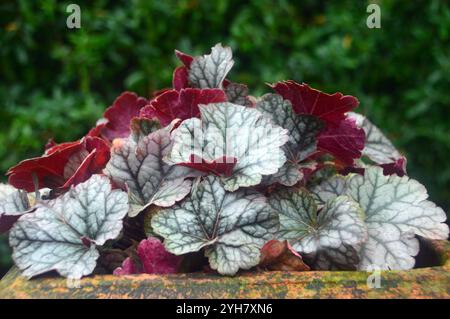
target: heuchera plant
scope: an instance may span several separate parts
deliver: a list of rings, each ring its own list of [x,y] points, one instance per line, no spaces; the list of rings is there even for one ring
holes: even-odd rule
[[[42,156],[23,161],[8,171],[9,185],[0,185],[0,230],[8,231],[15,263],[27,278],[53,271],[70,278],[78,278],[95,273],[126,275],[147,273],[160,274],[201,271],[232,275],[239,271],[252,269],[256,271],[363,270],[375,267],[383,269],[412,269],[419,250],[418,236],[428,239],[447,240],[449,232],[444,211],[429,201],[425,187],[407,176],[405,158],[376,126],[362,115],[352,112],[359,104],[357,98],[339,93],[327,94],[300,83],[285,81],[269,85],[272,92],[257,98],[249,95],[247,86],[227,79],[234,62],[231,49],[218,43],[209,54],[195,57],[175,51],[182,64],[173,73],[173,87],[157,91],[149,100],[128,91],[119,96],[92,129],[78,141],[59,144],[49,142]]]

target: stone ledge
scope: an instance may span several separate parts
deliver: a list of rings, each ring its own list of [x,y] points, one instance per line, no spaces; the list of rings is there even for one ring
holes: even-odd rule
[[[137,275],[120,277],[111,275],[93,276],[85,278],[80,281],[80,288],[69,288],[71,283],[62,278],[42,277],[28,281],[21,276],[17,268],[13,268],[0,282],[0,298],[141,298],[217,298],[221,299],[232,298],[384,298],[392,299],[397,298],[450,298],[450,243],[446,241],[432,242],[433,249],[439,254],[442,266],[415,269],[407,271],[381,271],[381,288],[370,288],[367,284],[368,273],[359,271],[332,271],[290,272],[248,272],[235,277],[225,277],[217,275],[196,273],[192,274],[164,275]]]

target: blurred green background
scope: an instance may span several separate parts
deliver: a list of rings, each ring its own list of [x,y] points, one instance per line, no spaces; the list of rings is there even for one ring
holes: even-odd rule
[[[240,0],[122,1],[1,1],[0,9],[0,172],[4,173],[8,168],[24,158],[40,155],[46,140],[53,136],[58,142],[78,139],[89,129],[107,106],[124,90],[131,90],[148,97],[152,91],[170,86],[172,72],[177,63],[173,53],[175,48],[194,54],[206,53],[217,41],[233,47],[236,63],[229,77],[235,81],[248,83],[254,95],[269,91],[264,83],[287,79],[307,82],[314,87],[329,92],[341,91],[358,97],[361,103],[359,111],[365,113],[392,138],[398,148],[407,155],[409,175],[419,180],[427,186],[432,199],[448,211],[450,190],[450,97],[448,93],[450,86],[450,10],[447,1],[377,1],[257,0],[245,2]],[[66,24],[66,5],[74,2],[81,6],[81,29],[67,29]],[[381,29],[369,29],[366,25],[368,3],[378,3],[381,8]],[[9,249],[4,235],[0,240],[0,276],[10,265]]]

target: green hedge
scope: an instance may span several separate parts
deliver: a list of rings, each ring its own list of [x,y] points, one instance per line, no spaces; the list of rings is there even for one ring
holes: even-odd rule
[[[0,4],[0,146],[0,171],[4,172],[21,159],[40,154],[47,139],[54,136],[56,141],[75,140],[84,134],[119,93],[125,90],[135,91],[142,95],[149,95],[153,91],[170,85],[172,71],[177,62],[173,54],[174,47],[192,53],[207,52],[217,41],[233,46],[236,64],[230,75],[233,80],[248,83],[253,94],[259,94],[268,90],[263,83],[286,79],[304,81],[326,92],[341,91],[358,97],[361,103],[360,111],[364,112],[387,133],[408,157],[409,174],[423,182],[429,190],[431,198],[448,210],[450,187],[450,129],[448,123],[450,58],[448,41],[450,30],[450,8],[441,1],[375,1],[257,0],[245,2],[238,0],[203,1],[199,0],[163,1],[76,1],[81,7],[81,29],[68,30],[66,26],[66,5],[72,2],[24,0]],[[366,25],[366,5],[373,2],[381,4],[382,29],[368,29]],[[4,270],[9,262],[5,245],[0,244],[0,262]]]

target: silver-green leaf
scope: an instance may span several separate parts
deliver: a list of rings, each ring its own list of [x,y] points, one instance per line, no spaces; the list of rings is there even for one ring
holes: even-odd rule
[[[128,198],[126,193],[119,190],[112,190],[107,176],[93,175],[89,180],[76,186],[60,197],[48,202],[39,202],[34,213],[23,215],[10,231],[10,244],[13,249],[13,258],[17,266],[23,271],[23,275],[29,278],[55,269],[60,275],[70,278],[77,279],[90,274],[94,270],[99,254],[95,246],[101,246],[108,240],[116,238],[122,230],[122,221],[128,210]]]
[[[352,112],[348,112],[348,116],[356,121],[357,126],[361,127],[364,131],[366,135],[365,147],[361,153],[366,156],[376,163],[379,164],[388,164],[393,162],[397,159],[402,157],[402,156],[389,139],[381,132],[379,128],[372,123],[364,116],[360,114]]]
[[[255,192],[241,190],[231,193],[226,192],[218,177],[209,176],[197,181],[192,190],[191,196],[180,203],[161,211],[154,216],[151,223],[153,231],[163,237],[166,249],[175,254],[179,255],[197,251],[204,248],[212,269],[216,269],[220,274],[233,275],[240,269],[248,269],[258,264],[260,259],[260,250],[266,241],[271,238],[278,229],[278,215],[268,204],[265,197]]]
[[[16,216],[21,215],[28,210],[30,206],[27,194],[25,191],[19,190],[9,185],[5,184],[0,184],[0,217],[3,215]]]
[[[419,244],[416,235],[431,239],[448,239],[449,229],[445,223],[446,215],[444,211],[429,200],[425,187],[418,182],[406,176],[400,177],[395,175],[385,176],[381,167],[370,167],[365,169],[364,176],[353,174],[345,178],[335,177],[334,181],[339,181],[339,187],[329,187],[329,182],[317,187],[313,190],[318,198],[331,198],[334,190],[336,196],[344,194],[358,202],[365,214],[365,220],[368,230],[369,238],[361,247],[359,253],[361,261],[358,269],[378,268],[385,269],[411,269],[415,263],[414,257],[419,252]]]
[[[212,47],[210,54],[194,58],[190,66],[188,75],[189,81],[193,86],[201,89],[208,88],[223,88],[223,81],[225,80],[226,76],[231,69],[234,63],[232,56],[231,48],[227,47],[223,47],[220,43]]]
[[[246,187],[256,185],[260,183],[263,175],[275,174],[281,166],[285,163],[286,159],[282,146],[289,140],[288,131],[278,126],[273,124],[271,120],[265,117],[256,109],[225,102],[205,105],[200,105],[201,119],[194,118],[183,121],[179,127],[172,134],[174,145],[170,154],[167,158],[168,162],[177,164],[190,162],[193,155],[206,161],[211,162],[225,157],[230,158],[235,158],[237,162],[229,176],[220,176],[226,190],[234,191],[241,187]]]
[[[294,113],[291,102],[283,99],[279,94],[266,94],[256,103],[256,108],[273,121],[277,125],[281,126],[289,131],[289,141],[283,147],[287,160],[283,167],[277,173],[266,178],[265,183],[267,184],[276,182],[288,186],[292,186],[298,182],[303,178],[302,168],[309,168],[313,163],[305,163],[304,160],[316,151],[317,141],[316,136],[323,129],[323,124],[321,120],[314,116],[306,115],[298,115]]]
[[[333,199],[338,196],[346,194],[347,182],[348,179],[354,175],[350,175],[349,177],[336,174],[325,179],[319,184],[311,188],[311,191],[316,201],[321,205],[325,204],[328,201]]]
[[[278,234],[279,239],[289,241],[293,248],[304,255],[314,269],[355,269],[358,262],[357,254],[354,248],[364,242],[367,238],[367,231],[359,205],[348,197],[344,196],[337,197],[327,202],[319,211],[314,199],[307,191],[300,189],[285,189],[275,192],[269,199],[270,205],[280,213],[280,230]]]
[[[253,103],[250,97],[249,96],[249,91],[247,86],[243,84],[235,83],[232,82],[228,84],[224,90],[226,94],[228,101],[234,104],[243,105],[243,106],[252,107]]]
[[[170,151],[172,147],[172,143],[170,135],[170,130],[172,126],[167,127],[155,131],[146,136],[142,134],[134,133],[128,139],[115,139],[111,152],[111,158],[105,169],[105,173],[120,187],[127,188],[130,194],[131,204],[130,216],[134,216],[143,210],[148,206],[153,204],[164,207],[167,207],[182,199],[189,193],[191,186],[191,181],[185,178],[195,176],[191,169],[179,166],[172,166],[164,162],[163,159]],[[140,131],[136,127],[133,132]]]

